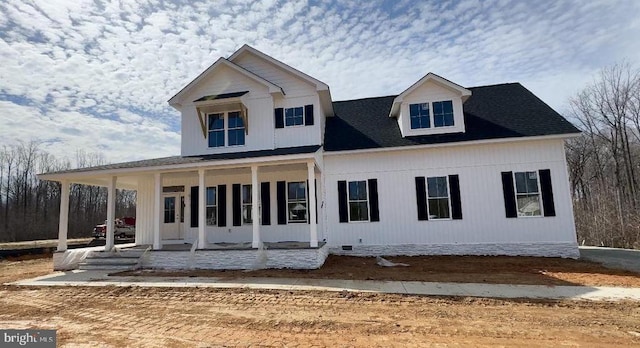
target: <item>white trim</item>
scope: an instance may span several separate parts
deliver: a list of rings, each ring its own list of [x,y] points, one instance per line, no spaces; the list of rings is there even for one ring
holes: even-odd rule
[[[172,106],[181,105],[181,99],[185,94],[191,90],[202,80],[212,73],[218,67],[222,65],[226,66],[267,87],[270,93],[278,93],[285,94],[282,88],[263,78],[247,70],[228,60],[221,57],[193,80],[184,87],[177,93],[167,101]]]
[[[137,175],[148,173],[162,172],[168,174],[172,172],[195,171],[203,167],[208,170],[225,169],[243,167],[249,168],[253,163],[261,166],[295,164],[303,164],[307,160],[311,159],[315,160],[315,152],[309,152],[311,153],[288,155],[267,156],[238,159],[219,160],[211,161],[205,161],[197,163],[171,164],[172,165],[152,166],[95,170],[90,170],[77,172],[65,173],[39,174],[38,178],[42,180],[57,181],[56,179],[61,180],[68,180],[72,182],[88,177],[100,177],[112,174],[127,174],[129,173]]]
[[[406,146],[399,146],[379,148],[369,149],[347,150],[330,151],[324,150],[323,153],[326,156],[331,156],[348,155],[366,153],[411,150],[416,150],[428,148],[433,148],[453,146],[476,145],[510,142],[513,141],[534,141],[541,140],[564,139],[568,139],[577,137],[581,135],[580,133],[571,133],[567,134],[552,135],[540,136],[516,137],[483,140],[479,140],[456,142],[433,144],[412,145]]]

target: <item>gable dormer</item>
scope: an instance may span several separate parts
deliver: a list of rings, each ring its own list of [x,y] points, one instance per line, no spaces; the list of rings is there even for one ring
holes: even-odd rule
[[[463,109],[463,103],[471,95],[471,91],[463,87],[432,73],[428,74],[408,88],[394,99],[389,117],[396,117],[403,137],[452,133],[461,133],[465,132]]]
[[[329,87],[324,83],[245,45],[227,59],[221,58],[173,97],[169,100],[169,104],[179,110],[182,115],[182,156],[254,151],[313,145],[321,145],[324,133],[325,117],[333,116],[333,109]]]

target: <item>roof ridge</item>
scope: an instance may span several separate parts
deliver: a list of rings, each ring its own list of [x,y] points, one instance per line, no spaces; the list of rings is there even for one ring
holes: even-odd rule
[[[344,100],[337,101],[333,101],[333,103],[337,103],[348,102],[356,101],[370,99],[377,99],[394,97],[394,98],[398,96],[396,95],[388,95],[384,96],[366,97]]]
[[[509,82],[505,83],[491,84],[468,87],[466,88],[476,88],[493,87],[507,85],[521,85],[521,83],[519,82]]]

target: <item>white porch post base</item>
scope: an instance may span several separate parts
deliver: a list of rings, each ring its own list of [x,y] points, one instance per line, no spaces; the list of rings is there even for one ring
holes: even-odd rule
[[[116,191],[116,185],[117,177],[113,176],[109,178],[107,198],[107,221],[105,251],[110,251],[114,248],[115,218],[115,213]]]
[[[160,250],[162,246],[161,244],[160,231],[160,212],[161,208],[162,192],[162,173],[154,173],[154,201],[153,224],[153,250]]]
[[[308,170],[309,200],[309,205],[308,215],[310,223],[310,247],[318,247],[317,225],[316,206],[315,171],[315,163],[312,161],[307,163]]]
[[[66,251],[67,249],[68,220],[69,210],[69,205],[70,183],[67,181],[62,181],[61,184],[60,209],[59,230],[57,251]]]
[[[252,233],[253,231],[252,246],[254,248],[259,248],[261,243],[260,229],[259,212],[258,201],[259,203],[258,190],[258,166],[251,166],[252,182],[252,220]]]

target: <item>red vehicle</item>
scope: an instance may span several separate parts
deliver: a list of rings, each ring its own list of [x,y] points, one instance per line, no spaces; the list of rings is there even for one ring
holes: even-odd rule
[[[135,237],[135,217],[124,217],[120,219],[115,219],[114,235],[120,238],[131,238]],[[106,220],[104,224],[97,225],[94,227],[93,234],[94,238],[105,238],[106,236],[107,223]]]

